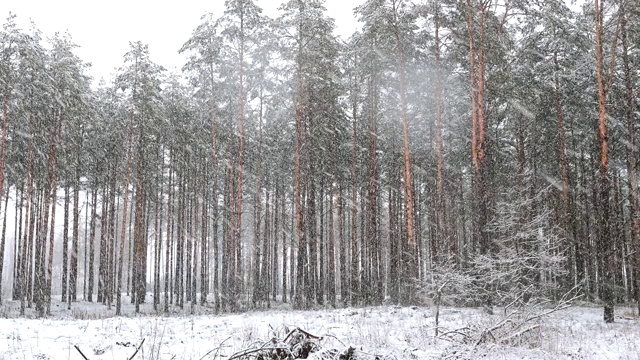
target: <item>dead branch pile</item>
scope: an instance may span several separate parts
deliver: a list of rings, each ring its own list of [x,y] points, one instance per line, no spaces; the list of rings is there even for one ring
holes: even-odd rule
[[[135,351],[128,359],[128,360],[132,360],[138,353],[142,346],[143,346],[145,339],[143,338],[139,345],[136,347]],[[74,347],[77,351],[82,357],[83,359],[88,360],[89,360],[87,356],[82,352],[78,345],[74,345]],[[134,345],[128,342],[126,344],[122,344],[123,346]],[[95,355],[101,355],[101,353],[99,353],[94,350]],[[104,352],[103,349],[102,352]]]
[[[548,316],[554,313],[571,307],[574,302],[581,297],[577,288],[573,288],[554,304],[550,301],[522,302],[520,295],[503,309],[503,313],[487,323],[470,324],[462,328],[452,330],[440,329],[435,338],[452,342],[453,346],[449,349],[449,353],[444,355],[443,359],[468,359],[477,358],[479,349],[483,345],[500,345],[539,348],[542,337],[541,328]]]
[[[314,335],[300,328],[296,328],[286,332],[286,336],[281,339],[275,336],[271,339],[267,341],[254,343],[253,345],[230,356],[227,360],[284,360],[303,359],[326,360],[363,360],[367,359],[388,360],[393,360],[390,357],[370,354],[366,353],[351,346],[346,346],[336,338],[330,335],[322,337]],[[327,343],[328,337],[341,343],[342,348],[336,348]]]

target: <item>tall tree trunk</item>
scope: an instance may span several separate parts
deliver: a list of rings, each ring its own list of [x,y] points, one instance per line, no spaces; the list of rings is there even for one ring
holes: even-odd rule
[[[117,190],[117,181],[116,176],[111,176],[110,197],[109,221],[108,226],[108,260],[107,291],[106,295],[108,308],[110,310],[113,303],[113,298],[115,290],[116,272],[116,248],[118,236],[117,233],[117,213],[119,210],[119,197],[117,200],[116,188]],[[114,174],[117,167],[116,162],[111,163],[112,168],[111,173]]]
[[[597,244],[600,287],[600,296],[604,304],[604,321],[609,323],[614,321],[614,291],[613,287],[614,275],[612,259],[612,240],[610,236],[609,212],[610,208],[609,195],[611,186],[609,177],[608,152],[608,132],[606,114],[607,84],[608,80],[604,73],[603,39],[604,35],[604,0],[595,0],[595,20],[596,69],[599,111],[597,134],[599,146],[599,225],[598,240]],[[614,40],[613,53],[617,51]],[[612,62],[616,58],[612,57]]]
[[[77,290],[78,268],[79,231],[79,219],[80,215],[79,198],[80,183],[79,174],[79,159],[77,158],[74,183],[73,196],[73,213],[72,236],[72,242],[70,254],[70,262],[69,266],[70,270],[69,277],[69,288],[68,309],[71,309],[71,302],[77,301]]]
[[[192,262],[192,266],[190,270],[192,272],[191,281],[191,314],[193,314],[198,301],[197,296],[197,277],[199,258],[198,259],[200,238],[198,235],[200,210],[199,191],[200,187],[198,183],[199,175],[196,167],[193,176],[194,181],[193,186],[193,206],[190,207],[190,222],[191,236],[193,244],[193,250],[191,255],[193,259]],[[199,156],[195,157],[199,159]]]
[[[319,226],[319,232],[317,236],[318,249],[317,247],[318,255],[318,262],[317,267],[318,273],[316,290],[316,301],[319,306],[324,304],[326,281],[325,263],[326,249],[326,245],[324,233],[326,228],[324,220],[325,219],[324,200],[324,190],[326,186],[325,177],[322,175],[319,192],[319,217],[320,221]]]
[[[305,307],[306,301],[302,290],[304,286],[304,260],[306,252],[306,245],[303,225],[302,188],[302,173],[301,154],[303,146],[303,136],[304,128],[303,119],[305,110],[303,100],[303,92],[302,65],[299,60],[297,66],[297,87],[295,117],[295,142],[294,165],[294,213],[298,252],[296,266],[296,289],[295,293],[294,306],[301,308]],[[301,30],[298,29],[299,44],[298,53],[302,53],[301,46]]]
[[[172,295],[173,293],[170,288],[171,280],[171,271],[172,267],[171,260],[171,256],[173,244],[173,199],[174,195],[173,186],[174,188],[173,179],[174,170],[173,169],[174,160],[172,156],[174,152],[170,150],[169,157],[169,168],[168,191],[167,214],[167,223],[166,246],[165,250],[164,289],[164,310],[165,314],[169,312],[169,304],[172,300]],[[169,298],[171,293],[171,299]]]
[[[265,274],[261,272],[261,265],[265,260],[265,253],[261,251],[261,229],[262,207],[262,200],[261,196],[262,192],[262,156],[259,156],[257,168],[257,182],[254,199],[254,206],[255,210],[254,215],[254,225],[253,256],[253,262],[252,266],[253,270],[253,297],[252,299],[253,307],[257,306],[258,302],[263,300],[262,286],[263,284],[261,277]],[[261,155],[263,153],[262,140],[262,126],[262,111],[259,115],[258,132],[258,150]]]
[[[27,307],[31,309],[34,299],[34,280],[36,269],[36,262],[35,257],[36,247],[39,246],[37,238],[37,233],[38,229],[35,221],[41,217],[41,207],[42,197],[40,189],[34,189],[33,192],[34,199],[31,208],[31,216],[29,220],[28,251],[26,255],[28,257],[26,277],[26,291]]]
[[[278,251],[278,246],[280,235],[280,201],[281,193],[280,186],[276,178],[275,185],[275,190],[274,199],[275,201],[273,209],[273,247],[272,258],[273,260],[271,270],[272,292],[272,299],[275,303],[277,295],[279,282],[278,281],[278,260],[279,256]],[[286,263],[282,262],[283,269]],[[284,247],[284,237],[283,239],[283,249]]]
[[[51,206],[55,209],[55,197],[57,184],[56,179],[57,164],[56,155],[58,125],[61,114],[56,112],[56,119],[52,127],[49,144],[47,178],[44,191],[43,214],[39,225],[37,250],[35,254],[36,264],[35,291],[36,289],[36,306],[39,316],[43,317],[47,309],[46,303],[48,299],[49,290],[47,286],[50,272],[45,272],[45,261],[47,254],[46,250],[47,230],[49,230],[49,211]],[[53,211],[52,218],[52,235],[50,239],[49,254],[50,259],[49,261],[52,265],[53,247],[53,220],[55,220],[55,211]]]
[[[554,53],[554,59],[555,73],[554,77],[555,89],[555,98],[557,118],[559,155],[562,183],[561,195],[563,206],[563,211],[562,220],[565,233],[573,249],[574,264],[571,268],[570,274],[575,269],[573,280],[576,285],[579,282],[584,278],[583,263],[583,251],[581,241],[577,239],[575,222],[573,218],[573,212],[571,200],[571,187],[566,150],[566,139],[562,99],[562,95],[559,80],[559,74],[560,69],[558,64],[557,53]]]
[[[89,251],[88,274],[87,293],[86,301],[91,302],[93,301],[94,277],[94,269],[95,247],[95,235],[97,212],[97,198],[98,188],[96,184],[94,184],[95,188],[93,189],[92,198],[92,213],[90,222],[89,239]]]
[[[105,284],[107,260],[107,215],[109,203],[108,186],[109,179],[105,179],[105,183],[102,188],[100,222],[100,233],[99,248],[98,252],[99,256],[98,263],[98,278],[97,301],[99,303],[105,303]]]
[[[270,236],[269,238],[270,230],[270,198],[269,179],[268,176],[265,180],[265,187],[266,191],[265,198],[265,214],[264,229],[262,235],[262,247],[261,251],[262,255],[262,260],[260,266],[260,274],[261,300],[265,302],[268,308],[269,306],[269,297],[270,281],[269,277],[270,261]]]
[[[123,201],[122,218],[120,232],[118,256],[118,260],[116,294],[116,316],[121,316],[122,300],[122,292],[123,270],[124,256],[127,218],[128,216],[129,188],[131,180],[132,158],[133,130],[133,126],[130,125],[129,129],[127,151],[127,170],[123,187]]]
[[[32,223],[31,219],[34,215],[32,210],[33,194],[33,177],[32,173],[33,167],[33,156],[34,154],[32,137],[29,138],[29,145],[27,167],[27,188],[25,214],[25,228],[22,252],[22,259],[19,283],[20,281],[20,315],[25,315],[25,310],[27,298],[29,292],[27,288],[28,280],[28,270],[30,267],[31,262],[29,258],[29,250],[32,246],[31,239],[31,235]],[[29,114],[29,122],[30,134],[31,132],[31,122],[32,118]]]
[[[0,203],[4,192],[4,173],[6,160],[7,144],[7,137],[9,117],[8,108],[9,110],[9,99],[10,93],[9,86],[9,82],[5,81],[3,101],[3,113],[2,130],[2,134],[0,156]],[[4,265],[0,262],[0,268]]]
[[[13,300],[20,300],[22,297],[21,279],[22,275],[22,263],[24,260],[22,257],[22,249],[25,245],[22,239],[23,223],[24,192],[24,186],[25,182],[23,181],[20,187],[19,203],[18,200],[18,195],[16,194],[16,221],[15,229],[17,229],[17,234],[14,241],[14,256],[15,260],[14,265],[13,290],[12,293]]]
[[[54,251],[55,229],[55,225],[57,198],[57,178],[54,182],[54,186],[52,190],[51,198],[52,196],[51,213],[51,222],[49,239],[48,262],[47,266],[46,289],[46,314],[51,315],[52,280],[52,276]]]
[[[328,290],[327,295],[329,302],[332,307],[336,307],[336,295],[337,281],[335,261],[335,242],[336,244],[335,235],[336,231],[335,227],[334,210],[334,188],[333,184],[329,184],[330,188],[328,203],[329,204],[328,215],[328,222],[327,227],[328,232],[327,255],[327,276]],[[334,176],[331,177],[333,180]]]
[[[160,184],[160,174],[163,174],[162,165],[156,174],[155,185],[155,190],[156,196],[154,210],[154,263],[153,286],[153,305],[154,311],[158,311],[158,307],[160,303],[160,275],[161,241],[161,235],[162,231],[160,223],[161,214],[160,205],[162,202],[162,187]],[[159,149],[156,159],[158,162],[163,161],[163,155]]]
[[[378,158],[377,160],[378,147],[377,143],[378,137],[377,129],[378,103],[378,79],[377,70],[373,70],[377,72],[373,74],[369,80],[368,92],[370,97],[368,115],[369,119],[368,130],[368,175],[367,202],[366,241],[368,244],[368,259],[369,265],[367,266],[368,280],[368,288],[367,293],[369,294],[366,306],[372,303],[377,304],[382,304],[383,289],[379,270],[380,257],[379,248],[380,238],[378,224],[379,215],[378,206],[379,187],[378,180]]]
[[[307,150],[305,153],[306,167],[308,171],[305,178],[307,184],[306,193],[306,202],[304,215],[305,233],[309,235],[307,237],[308,249],[308,254],[305,258],[305,288],[306,298],[308,306],[316,302],[317,285],[317,231],[316,227],[317,223],[316,204],[316,192],[315,175],[314,160],[309,150],[313,148],[313,135],[308,137]],[[313,134],[312,130],[306,134]]]
[[[410,146],[409,133],[407,117],[406,80],[404,52],[404,43],[398,27],[397,8],[394,11],[394,22],[396,43],[396,57],[398,76],[398,82],[401,106],[401,120],[403,136],[404,186],[404,196],[405,214],[407,241],[407,251],[404,263],[407,271],[403,276],[403,290],[405,302],[413,302],[415,294],[411,280],[418,275],[417,264],[418,249],[416,245],[414,230],[415,229],[414,212],[414,204],[413,183],[411,175]]]
[[[387,286],[387,290],[391,303],[396,304],[399,300],[399,276],[400,255],[398,249],[402,247],[399,246],[398,227],[397,193],[394,188],[395,184],[392,182],[388,189],[388,215],[389,219],[388,224],[389,270]],[[397,176],[393,170],[391,180],[395,179]]]
[[[627,33],[627,26],[626,9],[621,7],[621,28],[622,54],[625,88],[625,115],[627,122],[627,130],[628,134],[627,145],[627,170],[628,180],[630,212],[630,220],[629,225],[631,237],[631,246],[636,249],[634,257],[633,265],[634,272],[632,277],[635,281],[634,285],[636,302],[640,314],[640,252],[637,250],[640,249],[640,210],[638,200],[638,190],[636,160],[636,150],[634,112],[635,105],[631,63],[629,57],[629,47]]]
[[[486,191],[487,173],[485,159],[485,117],[484,107],[485,101],[484,96],[485,62],[484,38],[486,23],[486,14],[488,3],[481,3],[480,8],[476,10],[472,4],[472,0],[467,0],[467,20],[469,35],[469,63],[472,110],[472,160],[474,167],[474,189],[473,193],[474,211],[474,245],[478,246],[481,253],[489,252],[489,242],[486,227],[488,221]],[[476,12],[479,17],[478,41],[475,40],[476,32],[474,25]]]
[[[298,241],[296,226],[296,222],[295,211],[292,211],[291,221],[290,226],[291,231],[289,247],[288,253],[289,261],[289,297],[292,303],[295,305],[295,299],[296,287],[298,284],[298,279],[296,278],[297,262],[297,250],[296,246],[298,245],[297,239]],[[292,193],[292,202],[294,198]]]
[[[63,230],[62,253],[63,251],[62,270],[61,293],[61,301],[66,303],[67,295],[68,266],[68,236],[69,214],[69,205],[70,201],[69,186],[65,186],[64,207]]]
[[[215,91],[216,87],[214,66],[213,62],[209,62],[208,67],[210,79],[211,95],[210,93],[211,129],[213,172],[213,184],[211,196],[212,196],[213,224],[212,238],[213,244],[213,252],[212,256],[213,260],[212,268],[214,273],[213,286],[215,309],[216,314],[220,309],[220,291],[219,266],[218,261],[219,257],[218,234],[218,180],[219,174],[218,163],[218,154],[216,112]]]
[[[9,197],[8,194],[5,198],[5,203],[3,217],[2,228],[2,232],[0,242],[0,307],[2,304],[2,286],[4,257],[5,253],[6,237],[6,228],[7,210]],[[16,196],[17,198],[17,193]]]
[[[184,176],[181,168],[178,173],[178,177],[177,181],[178,185],[178,189],[176,193],[177,201],[176,226],[176,240],[175,263],[175,281],[174,290],[176,297],[176,303],[182,310],[184,305],[184,269],[183,265],[184,257],[185,240],[184,231],[184,225],[185,189],[185,183]]]
[[[354,100],[352,104],[352,129],[353,133],[352,138],[352,147],[351,190],[351,199],[350,210],[351,216],[350,223],[351,227],[350,232],[350,244],[351,248],[350,255],[350,272],[349,301],[352,306],[356,305],[359,295],[360,290],[359,277],[358,249],[357,228],[357,218],[358,212],[357,208],[358,200],[357,179],[358,173],[357,169],[358,157],[358,152],[357,148],[358,140],[357,124],[358,120],[357,113],[357,102]]]
[[[235,259],[236,263],[234,269],[233,295],[237,297],[243,284],[241,242],[243,199],[243,175],[245,144],[245,113],[244,64],[245,39],[244,28],[244,9],[241,9],[240,16],[240,26],[239,31],[240,39],[238,65],[239,65],[239,82],[238,105],[238,153],[236,162],[237,170],[237,177],[235,181],[236,190],[235,191],[235,221],[233,229],[233,238],[236,254]]]
[[[192,279],[192,259],[193,241],[192,224],[193,200],[191,196],[191,190],[192,188],[190,182],[193,178],[193,175],[188,169],[185,178],[188,179],[186,183],[185,199],[185,222],[186,222],[184,230],[186,234],[186,247],[185,252],[186,258],[186,262],[184,270],[185,272],[185,301],[190,302],[192,293],[191,289]],[[189,155],[187,163],[190,164],[190,157]]]
[[[455,260],[458,255],[457,244],[454,237],[447,233],[445,224],[448,224],[444,187],[444,163],[443,146],[442,127],[443,105],[443,88],[442,79],[441,56],[440,28],[441,24],[440,11],[440,2],[435,0],[434,37],[435,79],[435,126],[436,158],[436,211],[437,221],[436,250],[439,246],[443,248],[448,239],[448,247],[449,253]]]
[[[232,186],[231,171],[228,167],[225,167],[223,190],[223,209],[222,230],[221,279],[221,307],[227,307],[229,302],[231,275],[230,277],[233,262],[230,255],[231,239],[231,227],[230,225],[233,219],[231,209]]]
[[[209,261],[208,228],[208,200],[207,195],[208,191],[206,186],[204,184],[206,183],[205,179],[208,179],[207,163],[202,157],[202,178],[200,186],[201,196],[201,202],[202,210],[201,208],[200,241],[200,304],[203,305],[207,303],[209,271],[208,265]]]
[[[336,208],[338,222],[339,256],[340,278],[340,298],[342,305],[346,305],[349,295],[349,291],[348,282],[349,282],[347,266],[347,243],[345,226],[346,226],[344,206],[343,188],[341,184],[338,191]]]
[[[3,101],[3,112],[2,133],[0,157],[0,204],[4,193],[4,174],[6,158],[6,145],[8,126],[8,117],[9,95],[9,82],[5,81]],[[3,225],[2,243],[0,247],[0,282],[2,282],[2,277],[4,265],[4,251],[5,243],[4,239],[7,226]],[[6,224],[6,207],[5,205],[4,223]],[[0,302],[1,304],[2,295],[1,291],[2,289],[0,284]]]
[[[143,276],[144,270],[144,242],[146,241],[145,224],[145,206],[146,202],[143,175],[141,170],[142,166],[139,166],[137,171],[138,173],[135,194],[134,234],[133,274],[132,277],[132,296],[135,306],[136,313],[140,313],[140,305],[144,302],[145,294],[145,280]]]
[[[285,191],[283,186],[281,194],[281,210],[280,208],[282,227],[282,290],[282,299],[283,303],[287,303],[287,257],[288,250],[291,246],[287,246],[286,225],[286,209],[285,204],[286,196]],[[289,261],[293,261],[292,260],[289,256]]]
[[[51,315],[51,297],[53,282],[53,246],[55,238],[55,232],[56,212],[58,193],[58,158],[57,153],[58,139],[59,139],[62,126],[62,109],[59,109],[55,124],[54,130],[53,130],[55,138],[53,152],[53,166],[51,192],[51,225],[49,237],[49,255],[47,267],[47,314]]]

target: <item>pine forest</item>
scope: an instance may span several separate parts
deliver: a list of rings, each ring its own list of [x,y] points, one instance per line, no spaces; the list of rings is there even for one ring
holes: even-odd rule
[[[218,314],[266,308],[285,303],[296,309],[394,304],[405,306],[436,303],[493,308],[531,299],[559,302],[574,295],[603,309],[603,322],[613,322],[620,303],[640,309],[640,209],[638,183],[640,120],[640,4],[635,0],[588,0],[582,4],[561,0],[359,0],[350,5],[362,28],[347,39],[335,34],[335,21],[327,14],[323,0],[289,0],[280,5],[277,17],[265,16],[258,0],[226,0],[224,13],[205,13],[178,50],[187,59],[182,69],[170,71],[157,64],[147,44],[133,41],[109,80],[92,79],[89,63],[78,57],[71,33],[42,34],[36,25],[23,30],[10,12],[0,31],[1,150],[0,155],[0,301],[19,303],[19,314],[46,317],[55,306],[72,308],[82,301],[103,304],[120,315],[124,306],[152,306],[158,314],[209,307]]]

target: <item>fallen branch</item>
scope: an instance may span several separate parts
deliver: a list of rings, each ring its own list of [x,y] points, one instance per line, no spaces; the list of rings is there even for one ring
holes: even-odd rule
[[[502,338],[497,342],[503,343],[507,343],[512,339],[521,337],[524,334],[536,329],[540,328],[540,324],[536,324],[534,325],[526,328],[515,333]]]
[[[74,345],[74,347],[80,354],[85,360],[89,360],[82,352],[78,346],[79,345]]]

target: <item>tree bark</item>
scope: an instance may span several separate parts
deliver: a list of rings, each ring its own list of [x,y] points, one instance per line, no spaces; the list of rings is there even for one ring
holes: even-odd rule
[[[87,296],[86,301],[91,302],[93,301],[94,277],[94,268],[95,246],[95,233],[97,213],[97,196],[98,188],[94,185],[95,187],[93,191],[92,198],[92,213],[90,222],[89,247],[89,253],[88,274],[89,272],[87,287]]]
[[[133,130],[132,123],[129,128],[127,151],[127,171],[123,187],[123,200],[122,219],[121,223],[119,244],[118,257],[117,282],[116,289],[116,316],[120,316],[122,307],[122,290],[123,272],[124,254],[128,212],[129,192],[129,187],[131,180],[132,156]]]
[[[63,254],[62,267],[61,295],[61,301],[66,303],[67,295],[68,266],[68,236],[69,214],[69,205],[70,201],[69,186],[65,186],[64,207],[63,230],[63,235],[62,250]]]
[[[435,126],[436,158],[436,203],[437,231],[435,249],[441,248],[448,239],[449,254],[455,259],[457,256],[457,244],[454,237],[447,233],[445,224],[448,222],[447,217],[447,211],[445,205],[444,180],[444,162],[443,149],[442,126],[443,104],[443,91],[441,61],[441,52],[440,29],[441,24],[440,13],[440,5],[439,1],[435,1],[434,6],[434,32],[435,88]],[[437,256],[437,252],[433,252],[433,257],[435,262]]]
[[[405,302],[413,302],[415,294],[411,280],[418,276],[417,265],[418,249],[416,245],[414,230],[415,228],[415,221],[413,183],[411,173],[410,146],[409,131],[407,117],[406,80],[404,39],[402,37],[398,24],[398,10],[395,6],[394,1],[394,30],[396,41],[396,57],[401,108],[401,122],[403,135],[404,187],[404,196],[405,215],[407,242],[407,251],[404,263],[406,271],[402,278],[404,298]]]
[[[169,158],[169,168],[168,191],[167,214],[167,228],[165,254],[164,285],[164,312],[165,314],[169,312],[169,305],[172,300],[172,289],[170,288],[172,267],[171,258],[173,243],[173,192],[173,173],[174,175],[173,166],[174,161],[173,156],[173,151],[170,149]]]
[[[606,116],[606,108],[607,88],[605,76],[603,69],[604,64],[603,45],[604,31],[603,27],[604,9],[604,0],[595,0],[595,16],[596,68],[598,95],[598,119],[597,136],[599,147],[599,217],[598,256],[600,287],[600,296],[604,304],[604,321],[610,323],[614,321],[614,293],[613,286],[614,276],[612,266],[612,246],[610,237],[609,208],[610,181],[609,177],[608,152],[608,132]],[[614,45],[613,52],[617,51]]]

